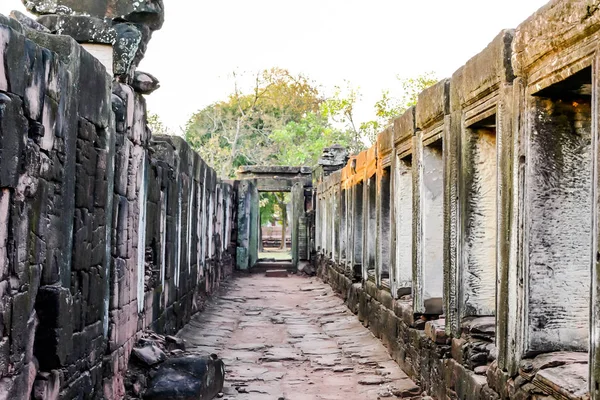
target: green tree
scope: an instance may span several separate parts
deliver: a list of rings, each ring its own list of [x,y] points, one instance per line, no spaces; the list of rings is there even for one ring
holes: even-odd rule
[[[226,100],[215,103],[195,113],[186,125],[185,133],[186,139],[222,177],[232,177],[239,166],[246,165],[307,165],[314,166],[323,148],[336,143],[347,145],[357,142],[357,131],[334,127],[335,117],[344,115],[353,100],[327,99],[322,97],[316,84],[303,75],[293,75],[285,69],[274,68],[263,71],[255,76],[252,89],[244,92],[236,81],[235,90]]]
[[[291,197],[289,193],[277,192],[264,192],[260,194],[259,204],[260,206],[260,213],[261,227],[271,223],[275,224],[279,222],[282,228],[281,239],[281,245],[280,249],[285,249],[286,243],[287,219],[287,204],[289,204]]]
[[[382,97],[374,104],[375,115],[375,119],[365,122],[360,125],[360,135],[365,138],[373,145],[377,138],[377,134],[381,132],[395,117],[399,116],[409,108],[417,104],[418,95],[425,89],[435,84],[438,80],[433,72],[427,72],[413,78],[405,78],[397,77],[401,88],[401,97],[395,97],[390,94],[390,90],[386,90],[382,92]]]
[[[153,113],[149,111],[147,118],[147,123],[153,135],[173,135],[174,133],[163,123],[158,114]]]

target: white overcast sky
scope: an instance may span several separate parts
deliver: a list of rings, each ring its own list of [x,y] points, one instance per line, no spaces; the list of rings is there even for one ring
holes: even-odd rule
[[[275,66],[289,69],[292,73],[303,73],[329,90],[347,80],[362,93],[362,99],[357,108],[358,120],[372,119],[372,106],[385,88],[398,92],[396,76],[409,77],[433,70],[439,78],[447,77],[474,55],[481,51],[503,28],[514,28],[544,4],[547,0],[428,0],[305,0],[301,1],[263,0],[165,0],[166,21],[161,31],[155,33],[140,69],[153,74],[161,81],[161,88],[148,97],[149,109],[160,116],[173,129],[183,126],[193,112],[226,97],[233,89],[231,73],[235,71],[252,73]],[[7,15],[11,9],[24,10],[21,0],[0,0],[0,13]]]

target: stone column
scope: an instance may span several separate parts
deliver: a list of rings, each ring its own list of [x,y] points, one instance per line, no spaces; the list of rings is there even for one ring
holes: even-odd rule
[[[506,89],[512,85],[512,69],[508,68],[511,56],[512,31],[502,31],[487,48],[470,60],[453,75],[451,82],[451,104],[450,127],[446,141],[449,151],[445,152],[447,205],[446,214],[445,256],[447,330],[457,337],[461,335],[462,320],[466,317],[496,316],[497,290],[497,277],[501,273],[497,266],[498,228],[498,216],[497,207],[500,190],[497,165],[498,153],[497,138],[511,130],[511,115],[506,113],[506,104],[512,100]],[[482,65],[489,66],[485,70]]]

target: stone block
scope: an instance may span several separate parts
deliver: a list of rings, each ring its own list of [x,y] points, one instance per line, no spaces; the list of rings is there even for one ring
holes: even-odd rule
[[[12,316],[10,336],[11,338],[11,360],[19,365],[30,361],[33,348],[33,340],[35,333],[37,322],[37,318],[34,311],[32,314],[32,300],[30,299],[31,293],[27,292],[17,294],[13,297],[11,314]]]
[[[279,269],[281,270],[267,270],[265,274],[266,277],[278,277],[276,278],[288,277],[288,271],[284,269]]]
[[[412,137],[414,134],[416,128],[415,123],[415,107],[413,106],[407,110],[400,116],[394,119],[393,124],[393,137],[394,143],[399,143],[408,140],[412,143]]]
[[[24,151],[28,134],[28,124],[26,119],[23,114],[23,101],[16,95],[0,93],[0,137],[2,141],[2,145],[0,161],[0,187],[16,188],[18,183],[20,162],[24,159]]]
[[[144,395],[144,400],[165,400],[173,398],[175,396],[186,399],[210,399],[215,397],[223,389],[225,370],[224,364],[221,359],[210,357],[203,357],[187,356],[189,357],[176,358],[168,360],[161,366],[152,380],[148,389]]]
[[[26,37],[5,25],[0,25],[0,42],[3,45],[0,48],[2,50],[4,62],[0,68],[0,76],[4,76],[4,79],[0,78],[0,90],[8,91],[22,98],[24,96],[28,78],[27,69],[27,61],[28,57],[25,43]]]
[[[0,376],[4,376],[8,375],[9,368],[11,368],[10,351],[10,341],[8,335],[0,340]]]
[[[52,32],[59,35],[67,35],[73,38],[79,43],[89,43],[114,44],[116,41],[116,33],[110,20],[101,18],[83,15],[60,15],[54,14],[52,15],[44,15],[38,18],[38,22]]]
[[[35,0],[26,2],[29,11],[38,14],[72,13],[88,15],[101,19],[108,18],[146,24],[153,30],[160,29],[164,21],[164,8],[162,0],[135,1],[123,0],[59,0],[51,2],[43,0]]]
[[[152,75],[151,74],[139,71],[136,71],[133,78],[132,86],[136,92],[141,94],[148,95],[160,88],[160,84],[157,78]]]
[[[63,390],[60,395],[60,398],[71,399],[79,399],[94,398],[94,386],[91,377],[90,372],[85,372],[78,377]]]
[[[597,11],[597,7],[584,0],[572,0],[566,1],[552,0],[549,4],[541,8],[516,28],[513,46],[514,55],[513,60],[513,66],[516,72],[520,76],[538,61],[550,56],[557,58],[556,53],[579,41],[583,41],[591,32],[596,32],[600,23],[600,15]]]
[[[109,114],[111,107],[111,96],[112,78],[106,73],[106,69],[99,60],[87,52],[83,51],[80,54],[80,62],[78,86],[78,108],[80,116],[86,119],[102,129],[108,127],[110,118]]]
[[[51,33],[47,28],[40,24],[35,20],[24,14],[18,11],[14,10],[10,14],[10,19],[18,21],[21,26],[27,28],[40,31],[46,33]],[[5,24],[4,20],[0,18],[0,24]]]
[[[462,364],[464,361],[464,347],[466,344],[466,339],[454,338],[452,339],[451,348],[451,354],[453,359]]]
[[[434,343],[439,344],[445,345],[448,340],[445,330],[445,319],[437,319],[439,320],[434,320],[426,322],[425,327],[425,333],[429,339],[433,341]]]
[[[443,116],[449,114],[449,79],[445,79],[430,87],[421,92],[418,97],[418,101],[415,114],[416,124],[417,129],[425,130],[430,127],[434,123],[443,119]]]
[[[30,40],[26,40],[25,44],[27,56],[27,73],[26,71],[27,78],[26,87],[24,95],[25,114],[30,120],[39,121],[41,120],[43,106],[46,88],[45,76],[47,63],[46,65],[43,49]]]
[[[503,82],[511,82],[514,78],[511,61],[512,53],[511,47],[514,34],[514,30],[502,30],[486,48],[474,57],[469,60],[465,65],[453,74],[450,85],[450,99],[451,111],[459,110],[460,108],[484,97],[499,88],[499,84]]]

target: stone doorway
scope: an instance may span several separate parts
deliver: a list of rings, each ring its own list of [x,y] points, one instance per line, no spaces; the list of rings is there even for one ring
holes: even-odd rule
[[[299,261],[309,260],[307,223],[306,214],[311,208],[312,169],[305,167],[288,167],[246,166],[237,171],[240,182],[238,190],[238,221],[237,266],[238,270],[251,270],[262,267],[283,266],[295,271]],[[275,208],[272,213],[268,208]]]

